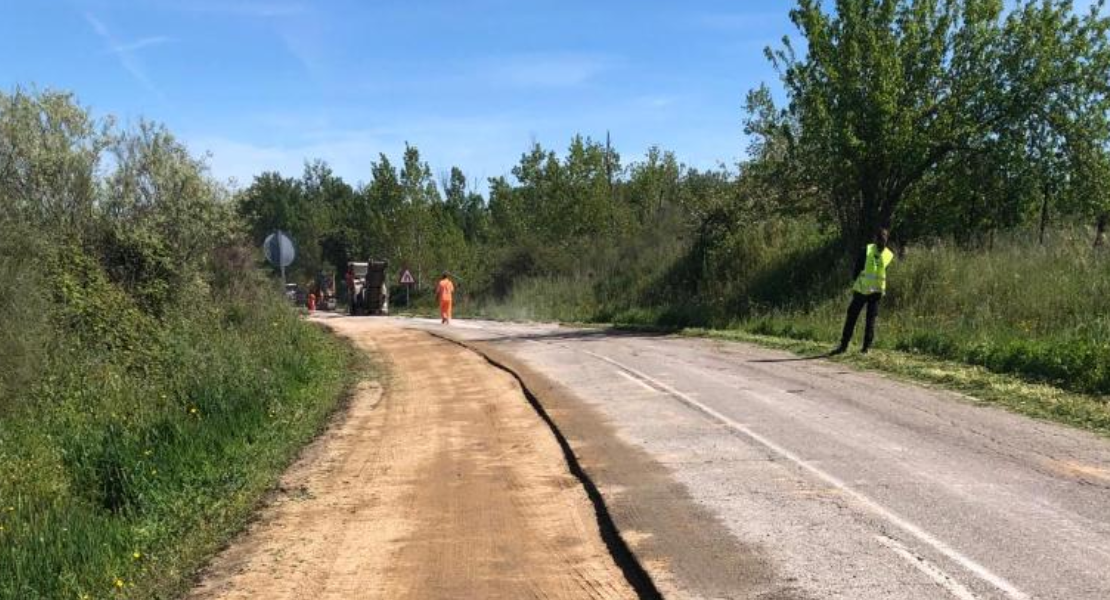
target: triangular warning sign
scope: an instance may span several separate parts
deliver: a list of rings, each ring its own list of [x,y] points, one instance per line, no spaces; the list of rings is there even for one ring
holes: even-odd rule
[[[415,280],[412,275],[410,271],[406,269],[403,272],[401,276],[400,283],[405,284],[414,284]]]

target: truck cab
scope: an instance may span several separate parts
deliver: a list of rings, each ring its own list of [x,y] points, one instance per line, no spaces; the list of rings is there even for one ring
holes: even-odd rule
[[[386,271],[389,263],[384,260],[370,260],[366,262],[349,262],[346,278],[348,289],[348,310],[350,315],[388,315],[388,286],[386,280]]]

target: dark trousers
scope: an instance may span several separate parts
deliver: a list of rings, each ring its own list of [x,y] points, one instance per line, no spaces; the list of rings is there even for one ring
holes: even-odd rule
[[[865,304],[867,308],[863,346],[864,350],[869,349],[874,339],[876,322],[878,315],[879,304],[882,294],[876,293],[865,295],[853,291],[853,297],[848,309],[840,345],[840,349],[847,349],[848,345],[852,339],[859,315]]]

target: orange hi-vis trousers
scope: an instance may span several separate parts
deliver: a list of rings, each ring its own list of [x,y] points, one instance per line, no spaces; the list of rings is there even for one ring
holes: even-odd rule
[[[440,309],[441,319],[448,320],[452,319],[453,302],[454,301],[450,298],[445,297],[440,299]]]

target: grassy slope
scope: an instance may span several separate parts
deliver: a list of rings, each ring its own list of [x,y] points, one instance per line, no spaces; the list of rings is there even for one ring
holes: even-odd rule
[[[143,369],[117,366],[111,359],[78,349],[37,386],[26,404],[7,409],[0,426],[0,598],[171,598],[184,589],[197,567],[245,523],[255,505],[300,448],[315,435],[342,396],[354,355],[324,332],[296,318],[286,307],[273,304],[211,311],[170,325],[160,350]]]

